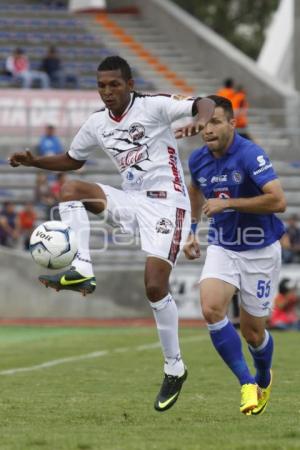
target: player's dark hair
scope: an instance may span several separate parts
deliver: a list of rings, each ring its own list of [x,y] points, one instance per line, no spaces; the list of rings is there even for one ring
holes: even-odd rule
[[[206,96],[211,99],[215,102],[217,108],[218,107],[219,107],[223,109],[228,119],[232,119],[234,116],[234,114],[232,104],[230,100],[222,96],[214,95],[213,95]]]
[[[100,71],[111,71],[120,70],[122,75],[122,78],[126,81],[132,79],[132,74],[131,69],[129,65],[126,60],[121,57],[116,55],[117,56],[110,56],[105,58],[99,65],[97,70]]]

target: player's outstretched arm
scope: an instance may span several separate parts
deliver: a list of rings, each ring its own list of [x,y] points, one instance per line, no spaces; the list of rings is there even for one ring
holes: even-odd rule
[[[197,101],[196,105],[197,105],[198,114],[197,121],[197,125],[201,128],[200,132],[204,127],[211,119],[214,113],[214,112],[216,105],[214,101],[212,99],[208,98],[202,98]]]
[[[178,139],[185,137],[190,137],[195,135],[199,133],[211,119],[214,113],[215,107],[215,103],[212,99],[208,98],[202,98],[197,101],[196,105],[197,107],[198,113],[195,121],[190,124],[186,126],[181,127],[175,130],[175,137]]]
[[[41,157],[34,156],[31,152],[27,150],[28,151],[15,153],[9,158],[9,162],[12,167],[17,167],[21,165],[29,167],[34,167],[47,170],[54,171],[69,171],[76,170],[82,167],[85,161],[79,161],[69,157],[68,154],[57,155]]]
[[[192,225],[190,234],[189,235],[187,241],[184,246],[183,250],[185,255],[187,259],[192,260],[200,257],[200,246],[197,235],[196,231],[197,225],[201,217],[202,207],[205,201],[205,198],[202,193],[198,188],[191,183],[188,188],[191,204],[191,208],[192,222],[195,226]]]

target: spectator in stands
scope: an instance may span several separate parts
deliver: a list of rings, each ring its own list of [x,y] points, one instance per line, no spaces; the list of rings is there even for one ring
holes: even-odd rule
[[[231,100],[233,106],[236,123],[236,131],[242,136],[247,139],[252,139],[248,131],[248,107],[249,107],[247,99],[246,92],[243,86],[239,85],[236,90]]]
[[[52,194],[50,188],[47,176],[45,172],[38,172],[36,179],[35,194],[34,198],[35,204],[45,215],[45,220],[50,219],[52,206],[55,204],[55,199]]]
[[[55,46],[51,45],[48,49],[48,51],[46,55],[43,59],[41,64],[40,69],[47,74],[50,80],[52,88],[62,88],[69,87],[78,88],[78,82],[77,77],[73,74],[69,74],[65,72],[62,66],[61,58],[60,58],[57,50]]]
[[[231,78],[226,78],[223,83],[223,87],[218,90],[216,94],[217,95],[224,97],[232,101],[233,98],[236,92],[234,86],[234,80]]]
[[[61,143],[58,137],[55,133],[55,127],[52,125],[47,125],[45,129],[45,133],[41,138],[38,145],[37,151],[39,156],[47,156],[60,154],[63,152],[63,148]]]
[[[279,292],[274,301],[274,307],[272,315],[269,323],[270,327],[276,329],[281,330],[285,330],[296,329],[300,330],[300,322],[297,313],[297,304],[300,299],[297,295],[296,283],[288,278],[283,278],[279,285]]]
[[[39,83],[40,87],[46,89],[50,87],[49,78],[47,74],[43,72],[39,71],[30,70],[29,60],[26,55],[23,49],[17,47],[14,51],[6,60],[5,68],[7,73],[12,77],[13,82],[15,82],[23,88],[30,88],[36,85],[34,83]]]
[[[296,263],[300,261],[300,230],[297,224],[298,223],[298,219],[297,215],[291,215],[287,221],[286,233],[284,236],[284,240],[282,243],[282,258],[284,263]]]
[[[35,226],[36,222],[37,215],[31,202],[27,202],[24,207],[19,213],[19,218],[20,232],[23,237],[24,241],[23,240],[24,248],[25,250],[29,250],[29,246],[30,238],[32,232]]]
[[[0,212],[0,244],[4,246],[11,247],[15,247],[18,241],[20,229],[19,224],[18,216],[15,210],[15,207],[13,203],[9,201],[5,202],[1,211]]]

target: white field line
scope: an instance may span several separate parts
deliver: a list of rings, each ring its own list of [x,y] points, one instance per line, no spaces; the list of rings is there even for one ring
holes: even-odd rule
[[[136,352],[155,349],[160,347],[160,342],[157,342],[149,344],[141,345],[133,347],[123,347],[117,348],[110,350],[106,350],[80,355],[58,359],[45,362],[41,364],[26,367],[16,368],[0,371],[0,375],[14,375],[21,372],[28,372],[38,370],[45,369],[62,364],[70,363],[88,359],[98,358],[104,356],[116,353]],[[208,336],[190,336],[192,337],[183,338],[179,341],[182,343],[198,341],[208,340]]]

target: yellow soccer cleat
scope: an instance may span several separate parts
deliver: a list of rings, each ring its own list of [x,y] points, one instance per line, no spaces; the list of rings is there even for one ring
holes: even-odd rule
[[[265,410],[269,400],[271,392],[272,380],[272,371],[269,372],[271,376],[269,385],[265,388],[259,388],[260,390],[261,395],[259,395],[257,408],[255,408],[251,411],[251,415],[256,415],[263,414]]]
[[[247,415],[258,406],[258,386],[255,384],[243,384],[241,388],[241,396],[240,411],[246,415]]]

